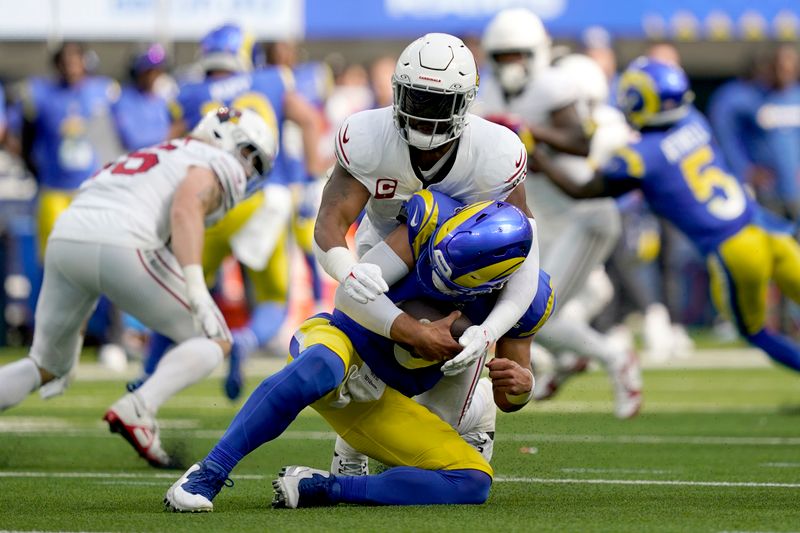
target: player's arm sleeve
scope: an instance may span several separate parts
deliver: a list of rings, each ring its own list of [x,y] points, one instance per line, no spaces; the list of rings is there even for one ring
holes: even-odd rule
[[[646,171],[646,165],[644,155],[630,145],[617,150],[609,162],[598,172],[598,176],[602,177],[603,183],[604,195],[617,197],[640,187]]]
[[[528,255],[520,267],[509,279],[499,296],[495,305],[485,320],[482,325],[489,330],[491,337],[496,340],[501,337],[515,325],[524,314],[535,298],[538,289],[539,269],[539,257],[538,234],[535,219],[529,219],[533,232],[532,245]]]
[[[402,312],[385,294],[381,294],[375,299],[366,303],[360,303],[356,301],[340,286],[335,292],[335,307],[346,314],[355,321],[367,329],[386,338],[390,338],[391,327],[395,320]],[[409,268],[405,263],[385,242],[381,242],[362,256],[361,262],[375,264],[381,268],[382,276],[389,286],[400,280],[408,274]]]
[[[741,127],[742,115],[741,105],[737,105],[735,87],[723,87],[714,94],[709,105],[709,120],[718,143],[731,169],[740,181],[745,181],[748,169],[753,163],[749,157],[747,149],[744,143],[745,133]]]

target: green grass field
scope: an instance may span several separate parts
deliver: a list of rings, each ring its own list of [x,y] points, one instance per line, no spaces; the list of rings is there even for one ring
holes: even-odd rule
[[[576,378],[556,400],[510,415],[499,414],[494,464],[497,476],[489,502],[485,505],[403,508],[372,508],[349,506],[323,509],[271,510],[271,479],[286,463],[328,467],[333,440],[323,421],[312,410],[303,413],[284,436],[254,452],[234,472],[235,487],[225,489],[215,501],[215,512],[204,515],[173,514],[163,511],[162,496],[179,473],[151,470],[119,436],[109,434],[100,419],[105,409],[123,392],[122,381],[79,380],[65,396],[44,403],[36,396],[0,416],[0,530],[81,531],[466,531],[761,531],[800,531],[800,376],[775,368],[653,370],[646,372],[645,408],[637,420],[617,421],[610,414],[610,393],[602,372]],[[237,408],[221,397],[218,380],[210,380],[184,391],[161,410],[164,441],[190,461],[202,458],[219,437]],[[247,384],[255,387],[259,378],[253,377]]]

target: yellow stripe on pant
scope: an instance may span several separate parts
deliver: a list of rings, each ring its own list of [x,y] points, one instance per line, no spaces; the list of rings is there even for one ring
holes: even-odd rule
[[[219,222],[206,230],[203,254],[203,265],[207,283],[211,284],[224,258],[232,253],[230,240],[245,224],[249,219],[264,204],[264,192],[260,191],[231,209]],[[256,303],[271,302],[284,303],[288,300],[289,282],[289,258],[287,233],[283,232],[265,268],[259,272],[248,268],[244,269],[245,274],[252,283]]]
[[[800,246],[790,235],[770,232],[756,225],[748,225],[722,243],[715,253],[710,254],[707,261],[711,280],[712,299],[720,312],[734,321],[742,334],[752,335],[764,328],[766,319],[767,293],[770,280],[774,279],[783,293],[794,301],[800,301]]]
[[[69,191],[45,188],[41,189],[39,196],[37,210],[37,232],[39,257],[43,259],[45,251],[47,240],[54,227],[57,219],[69,206],[74,196],[75,191]]]
[[[339,398],[341,387],[314,403],[312,407],[320,413],[337,433],[359,451],[390,466],[408,466],[431,470],[447,470],[474,469],[493,475],[492,467],[477,451],[466,443],[450,425],[413,400],[388,387],[379,400],[370,402],[351,402],[341,409],[330,405]],[[346,369],[364,364],[346,335],[322,318],[312,318],[302,324],[296,336],[300,344],[299,351],[316,344],[322,344],[338,355],[342,360]]]

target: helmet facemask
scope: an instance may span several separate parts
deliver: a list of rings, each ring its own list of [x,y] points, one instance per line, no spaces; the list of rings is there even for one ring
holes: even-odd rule
[[[494,52],[490,55],[492,66],[498,82],[505,92],[509,94],[517,94],[523,91],[531,78],[534,70],[535,65],[534,56],[535,54],[533,50],[510,50]]]
[[[270,160],[256,145],[248,141],[249,142],[241,142],[237,144],[236,156],[244,168],[248,178],[245,195],[248,196],[259,190],[264,183],[271,169]]]
[[[466,124],[466,113],[475,97],[476,91],[460,92],[453,90],[442,90],[408,83],[393,77],[394,104],[393,108],[396,127],[404,141],[410,145],[423,150],[430,150],[446,144],[460,136]]]

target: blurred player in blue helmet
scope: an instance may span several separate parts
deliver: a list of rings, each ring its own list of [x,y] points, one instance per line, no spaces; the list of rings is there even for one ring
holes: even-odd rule
[[[162,45],[154,44],[141,53],[132,58],[130,66],[131,83],[123,87],[119,99],[112,108],[121,142],[127,152],[153,145],[166,140],[170,126],[170,117],[166,99],[157,90],[156,84],[167,68],[167,55]]]
[[[638,188],[656,214],[670,221],[687,236],[706,258],[711,280],[712,298],[720,311],[734,321],[741,335],[776,361],[800,372],[800,346],[766,326],[767,289],[773,279],[785,295],[795,301],[800,301],[800,247],[791,235],[791,224],[768,213],[758,205],[727,166],[705,118],[692,104],[693,97],[686,74],[678,66],[640,57],[629,66],[620,79],[617,102],[631,124],[639,130],[639,138],[617,152],[616,156],[588,182],[582,185],[571,183],[554,167],[547,156],[537,152],[536,159],[548,177],[568,194],[577,197],[617,196]]]
[[[390,290],[365,304],[339,289],[334,314],[321,313],[302,323],[290,346],[290,364],[264,381],[252,394],[217,445],[203,461],[192,466],[167,492],[166,505],[177,511],[208,511],[235,465],[258,446],[279,436],[304,407],[311,405],[358,450],[393,467],[378,475],[343,476],[302,466],[285,467],[273,485],[276,493],[273,506],[293,508],[345,503],[410,505],[417,504],[480,504],[488,498],[493,472],[485,455],[462,439],[455,427],[412,398],[447,381],[449,398],[459,408],[470,403],[486,353],[471,365],[472,370],[455,376],[463,386],[455,387],[445,361],[461,350],[449,330],[457,312],[427,325],[402,312],[395,304],[425,297],[454,305],[473,322],[480,322],[493,310],[499,290],[527,259],[534,242],[533,229],[525,213],[502,201],[485,201],[465,206],[441,193],[424,190],[413,194],[405,204],[402,224],[361,258],[380,265]],[[488,363],[495,404],[505,411],[517,411],[531,398],[533,382],[529,367],[531,338],[549,317],[555,302],[548,275],[539,270],[538,291],[518,323],[499,336],[496,358]]]

